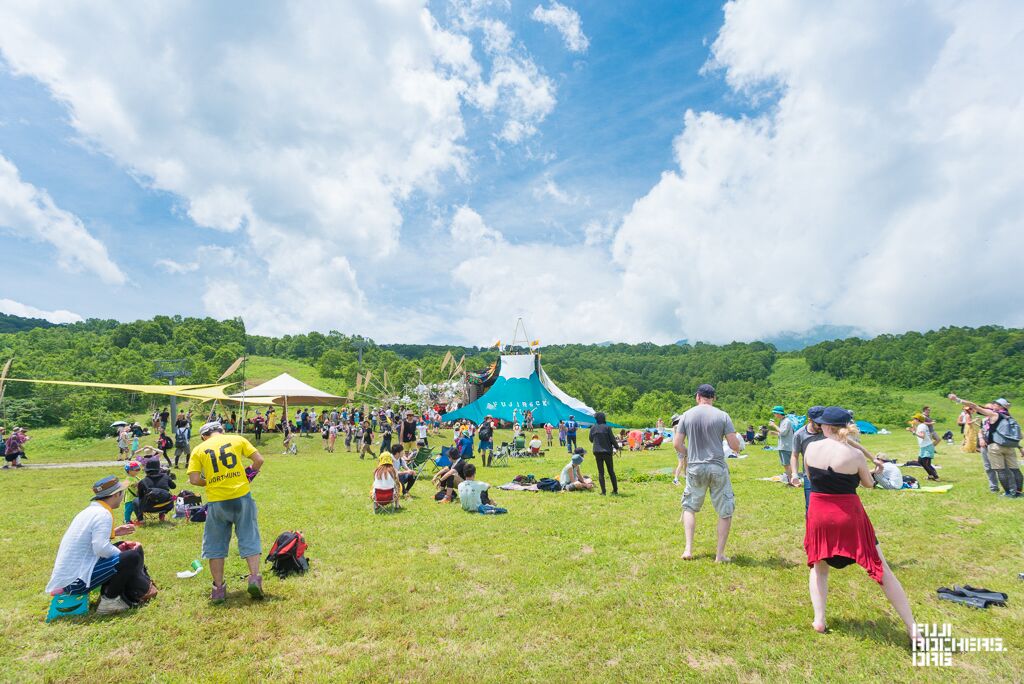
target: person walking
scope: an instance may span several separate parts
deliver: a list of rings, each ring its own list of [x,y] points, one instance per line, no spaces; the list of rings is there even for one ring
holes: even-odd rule
[[[791,474],[789,483],[793,486],[802,486],[805,494],[805,518],[810,500],[810,481],[805,472],[805,460],[806,450],[809,445],[825,438],[818,421],[825,407],[821,406],[813,406],[806,411],[807,421],[793,436],[793,446],[789,470]]]
[[[252,460],[251,472],[253,477],[258,474],[264,463],[264,459],[258,450],[244,437],[225,433],[220,422],[208,422],[199,429],[202,442],[192,450],[187,471],[191,485],[206,488],[207,516],[203,531],[202,557],[208,559],[213,582],[210,600],[214,603],[223,603],[227,597],[224,570],[233,526],[237,540],[239,553],[248,565],[248,594],[255,599],[263,599],[264,593],[259,568],[261,556],[261,543],[257,517],[257,507],[250,490],[250,482],[242,458]]]
[[[682,497],[682,519],[685,537],[685,547],[681,558],[688,560],[693,558],[692,548],[697,514],[701,509],[706,495],[710,491],[713,506],[718,516],[716,562],[722,563],[731,561],[724,553],[735,507],[735,501],[724,453],[723,439],[734,452],[740,452],[741,446],[730,416],[714,406],[716,392],[711,384],[702,384],[697,389],[695,397],[696,405],[682,414],[674,431],[673,443],[686,472],[686,483]]]
[[[606,494],[605,477],[606,466],[611,483],[613,496],[618,494],[616,475],[614,470],[613,455],[619,448],[612,429],[607,425],[605,414],[597,411],[594,415],[596,423],[589,431],[589,437],[598,470],[599,484],[602,496]]]
[[[778,436],[778,442],[777,446],[780,463],[784,468],[783,482],[790,486],[793,472],[790,464],[793,448],[793,439],[795,431],[793,423],[786,414],[783,405],[775,405],[772,410],[774,420],[769,421],[770,431]]]
[[[839,407],[831,406],[824,409],[818,421],[826,438],[808,445],[804,462],[811,482],[811,491],[804,542],[810,574],[809,587],[813,611],[812,628],[821,634],[826,631],[826,611],[829,567],[842,568],[854,563],[861,565],[882,588],[887,598],[903,622],[911,640],[918,640],[918,633],[906,593],[885,560],[866,512],[856,491],[858,484],[871,489],[875,485],[871,474],[882,472],[881,465],[870,470],[863,450],[848,443],[853,419],[851,412]]]
[[[567,452],[573,453],[577,446],[577,431],[579,426],[573,415],[570,415],[565,424],[566,434],[566,444]]]

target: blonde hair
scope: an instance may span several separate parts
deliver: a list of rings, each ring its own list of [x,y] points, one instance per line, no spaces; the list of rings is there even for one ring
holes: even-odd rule
[[[825,434],[834,433],[839,441],[846,443],[852,438],[855,442],[860,440],[856,438],[860,435],[860,431],[855,423],[851,422],[850,424],[840,427],[824,424],[820,426]]]

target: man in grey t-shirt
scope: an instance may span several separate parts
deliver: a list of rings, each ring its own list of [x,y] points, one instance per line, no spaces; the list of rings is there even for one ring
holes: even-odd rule
[[[718,515],[716,562],[726,562],[730,560],[724,553],[735,505],[722,443],[723,437],[734,452],[740,452],[740,443],[729,415],[713,406],[716,396],[714,388],[707,383],[697,387],[696,405],[681,416],[674,432],[673,444],[686,469],[686,484],[682,499],[685,546],[682,559],[693,559],[692,546],[697,513],[702,507],[706,494],[710,490],[713,507]]]
[[[810,482],[804,471],[805,467],[803,457],[809,444],[825,438],[820,426],[817,422],[824,410],[823,406],[812,406],[806,413],[808,420],[794,435],[790,463],[790,484],[795,487],[801,485],[801,475],[803,475],[802,483],[805,495],[805,514],[809,506]]]
[[[786,414],[783,406],[777,404],[772,410],[774,420],[769,421],[770,431],[778,436],[778,443],[777,447],[780,463],[784,468],[783,480],[786,486],[790,485],[792,474],[790,461],[793,449],[793,443],[795,427],[791,419]]]

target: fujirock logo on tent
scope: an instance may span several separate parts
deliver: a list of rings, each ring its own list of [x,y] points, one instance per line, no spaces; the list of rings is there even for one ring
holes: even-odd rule
[[[503,408],[515,408],[519,407],[526,408],[546,407],[550,403],[546,400],[540,400],[536,401],[512,401],[490,402],[485,405],[488,410],[494,410],[500,407]]]

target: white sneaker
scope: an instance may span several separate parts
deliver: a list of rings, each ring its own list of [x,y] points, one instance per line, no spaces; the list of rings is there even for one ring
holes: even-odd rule
[[[122,597],[109,598],[101,595],[96,613],[101,615],[112,614],[122,612],[130,609],[130,606],[126,603]]]

